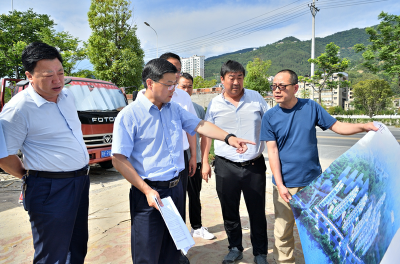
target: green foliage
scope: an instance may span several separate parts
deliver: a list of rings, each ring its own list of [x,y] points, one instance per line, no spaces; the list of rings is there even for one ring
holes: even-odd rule
[[[249,89],[259,92],[261,96],[265,97],[270,90],[267,73],[271,65],[271,60],[265,61],[261,59],[256,57],[246,65],[246,75],[244,81],[244,86]]]
[[[332,78],[334,73],[338,73],[338,77],[342,77],[340,73],[345,71],[349,66],[350,62],[347,58],[341,59],[338,55],[340,48],[332,42],[326,45],[325,52],[315,59],[309,59],[308,62],[315,64],[318,70],[315,71],[315,75],[310,78],[304,78],[307,82],[312,84],[313,88],[319,93],[319,103],[321,104],[322,100],[321,97],[321,93],[323,89],[331,90],[339,85],[342,87],[347,87],[350,83],[346,81],[336,81]]]
[[[376,74],[374,74],[370,72],[362,71],[348,71],[349,76],[349,80],[352,86],[353,86],[359,82],[362,81],[369,79],[369,80],[378,79],[382,79]]]
[[[87,43],[88,55],[96,73],[96,77],[103,80],[110,81],[121,87],[140,86],[141,82],[141,74],[144,63],[143,59],[144,53],[140,46],[140,42],[136,36],[136,26],[132,26],[130,20],[133,12],[129,10],[130,2],[125,0],[92,0],[88,16],[89,25],[92,31]]]
[[[73,37],[66,32],[57,32],[53,29],[56,25],[47,14],[37,14],[30,9],[24,12],[14,10],[8,14],[4,14],[0,15],[0,77],[6,77],[25,78],[24,70],[21,61],[21,54],[26,45],[35,41],[41,41],[58,48],[64,60],[63,66],[67,74],[69,74],[77,61],[84,58],[84,54],[83,50],[78,48],[79,40]]]
[[[213,79],[208,81],[203,79],[201,76],[196,76],[193,81],[193,87],[194,89],[203,88],[210,88],[216,85],[217,81],[218,80]]]
[[[340,115],[345,113],[345,111],[342,107],[338,106],[334,106],[336,107],[331,107],[328,109],[328,113],[332,115]]]
[[[361,109],[365,111],[371,118],[373,114],[377,114],[381,110],[385,109],[391,102],[391,97],[393,93],[387,81],[383,80],[368,80],[362,81],[353,86],[354,100],[354,104],[356,109]]]
[[[83,70],[80,70],[71,74],[71,76],[73,76],[83,78],[87,78],[96,79],[95,72],[90,70],[85,69],[81,69]]]
[[[366,32],[369,36],[369,40],[372,44],[367,46],[363,44],[356,44],[354,47],[357,52],[363,52],[362,55],[364,59],[363,65],[374,73],[380,72],[382,71],[388,75],[397,78],[398,87],[400,87],[400,51],[399,47],[400,31],[400,15],[393,15],[383,12],[381,12],[378,17],[381,21],[376,29],[371,27],[366,29]]]
[[[10,89],[7,87],[8,88],[4,89],[5,94],[4,95],[4,103],[7,103],[11,98],[11,89]]]
[[[80,41],[72,36],[67,32],[57,32],[53,29],[49,28],[45,28],[40,32],[41,40],[46,43],[57,48],[61,54],[63,59],[63,67],[66,76],[71,75],[73,70],[76,63],[86,58],[86,52],[84,48],[79,48],[79,43]]]
[[[272,63],[266,75],[274,75],[280,70],[288,68],[293,70],[299,75],[303,75],[310,74],[310,64],[306,61],[310,58],[311,46],[311,41],[301,41],[291,36],[280,41],[259,48],[255,50],[251,49],[242,50],[237,53],[226,54],[211,58],[206,59],[205,64],[205,79],[213,78],[214,74],[219,74],[221,64],[230,59],[240,62],[244,66],[255,57],[265,60],[271,60]],[[348,58],[355,65],[362,61],[362,55],[354,51],[353,46],[358,43],[362,43],[365,45],[371,44],[368,40],[368,35],[364,29],[355,28],[347,31],[339,32],[323,38],[316,38],[316,43],[315,52],[316,56],[324,52],[326,45],[332,42],[341,47],[339,55],[343,58]]]

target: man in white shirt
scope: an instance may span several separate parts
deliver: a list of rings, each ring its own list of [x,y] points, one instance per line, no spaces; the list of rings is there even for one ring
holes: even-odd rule
[[[24,207],[28,212],[32,229],[33,242],[35,250],[33,263],[83,263],[87,252],[88,230],[89,181],[88,168],[89,157],[84,141],[73,95],[68,90],[64,89],[64,73],[61,56],[57,49],[44,43],[35,42],[28,45],[22,53],[22,62],[25,69],[25,73],[30,83],[28,88],[14,96],[4,107],[0,115],[0,120],[4,133],[8,156],[0,160],[0,166],[8,173],[23,180]],[[20,148],[24,156],[23,165],[16,155]]]
[[[202,226],[201,209],[200,194],[202,186],[201,165],[201,160],[202,158],[200,146],[200,136],[197,132],[196,137],[196,153],[197,157],[196,161],[197,163],[195,172],[193,176],[189,178],[187,190],[188,194],[189,202],[189,215],[190,223],[192,227],[191,233],[193,237],[200,237],[204,239],[212,239],[216,237],[213,234],[209,232],[207,228]],[[178,88],[186,92],[191,96],[193,92],[193,77],[188,73],[183,73],[179,79]],[[193,102],[198,118],[205,120],[205,111],[203,107]],[[187,156],[191,157],[190,152]]]
[[[257,143],[250,147],[245,154],[239,154],[231,147],[216,141],[214,141],[216,186],[218,196],[220,200],[225,229],[228,237],[229,247],[229,252],[223,260],[223,264],[233,263],[243,258],[242,231],[239,210],[241,195],[242,191],[249,215],[251,239],[255,264],[267,264],[266,258],[268,242],[267,236],[265,210],[266,166],[262,153],[265,147],[265,143],[260,141],[261,119],[269,107],[263,97],[256,91],[244,89],[243,82],[245,75],[244,67],[238,62],[229,60],[221,67],[221,81],[224,86],[223,93],[213,98],[208,107],[205,120],[215,124],[234,136],[245,137]],[[208,155],[211,145],[211,139],[207,138],[207,143],[202,145],[203,161],[202,176],[206,182],[211,175],[211,171],[208,159]]]
[[[182,130],[185,167],[184,171],[182,173],[182,183],[184,194],[184,208],[182,218],[186,223],[186,194],[188,183],[188,176],[192,177],[194,175],[196,168],[196,135],[191,136],[191,135]],[[183,108],[191,113],[197,117],[197,115],[192,103],[190,96],[185,92],[179,89],[175,89],[172,97],[172,101],[177,103]],[[176,81],[178,82],[181,75],[181,61],[179,56],[173,53],[168,52],[161,55],[160,58],[168,61],[176,67],[178,71],[176,75]],[[183,254],[181,260],[180,258],[180,263],[189,263],[189,261]],[[190,151],[191,156],[189,161],[188,155],[188,151]]]

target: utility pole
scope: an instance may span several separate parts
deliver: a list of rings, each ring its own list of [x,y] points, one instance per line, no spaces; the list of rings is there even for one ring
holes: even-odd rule
[[[314,2],[310,5],[309,5],[312,16],[312,35],[311,54],[311,59],[314,59],[315,57],[315,17],[317,13],[320,10],[316,7],[315,6],[315,0],[312,1]],[[311,72],[310,77],[312,78],[314,75],[314,63],[311,63]],[[314,88],[312,91],[312,98],[314,101]]]

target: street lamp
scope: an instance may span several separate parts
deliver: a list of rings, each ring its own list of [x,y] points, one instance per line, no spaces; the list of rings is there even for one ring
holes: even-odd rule
[[[158,57],[158,35],[154,28],[151,27],[149,23],[145,22],[144,23],[145,25],[153,29],[156,34],[157,38],[157,59]]]

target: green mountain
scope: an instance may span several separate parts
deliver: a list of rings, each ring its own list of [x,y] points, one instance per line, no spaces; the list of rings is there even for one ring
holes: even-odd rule
[[[254,57],[258,57],[264,60],[271,60],[272,64],[267,74],[274,75],[280,70],[286,68],[292,69],[300,75],[310,74],[310,64],[307,60],[311,57],[311,40],[303,41],[291,36],[271,44],[256,49],[250,48],[231,53],[209,58],[205,60],[205,79],[211,79],[215,78],[219,79],[220,65],[230,59],[235,60],[246,66],[248,62],[253,60]],[[316,38],[315,57],[317,57],[324,52],[326,44],[333,42],[340,47],[340,56],[344,58],[349,58],[352,66],[358,65],[361,61],[362,57],[361,53],[355,53],[352,48],[356,44],[361,43],[368,45],[369,43],[365,28],[355,28],[350,30],[339,32],[323,38]]]

